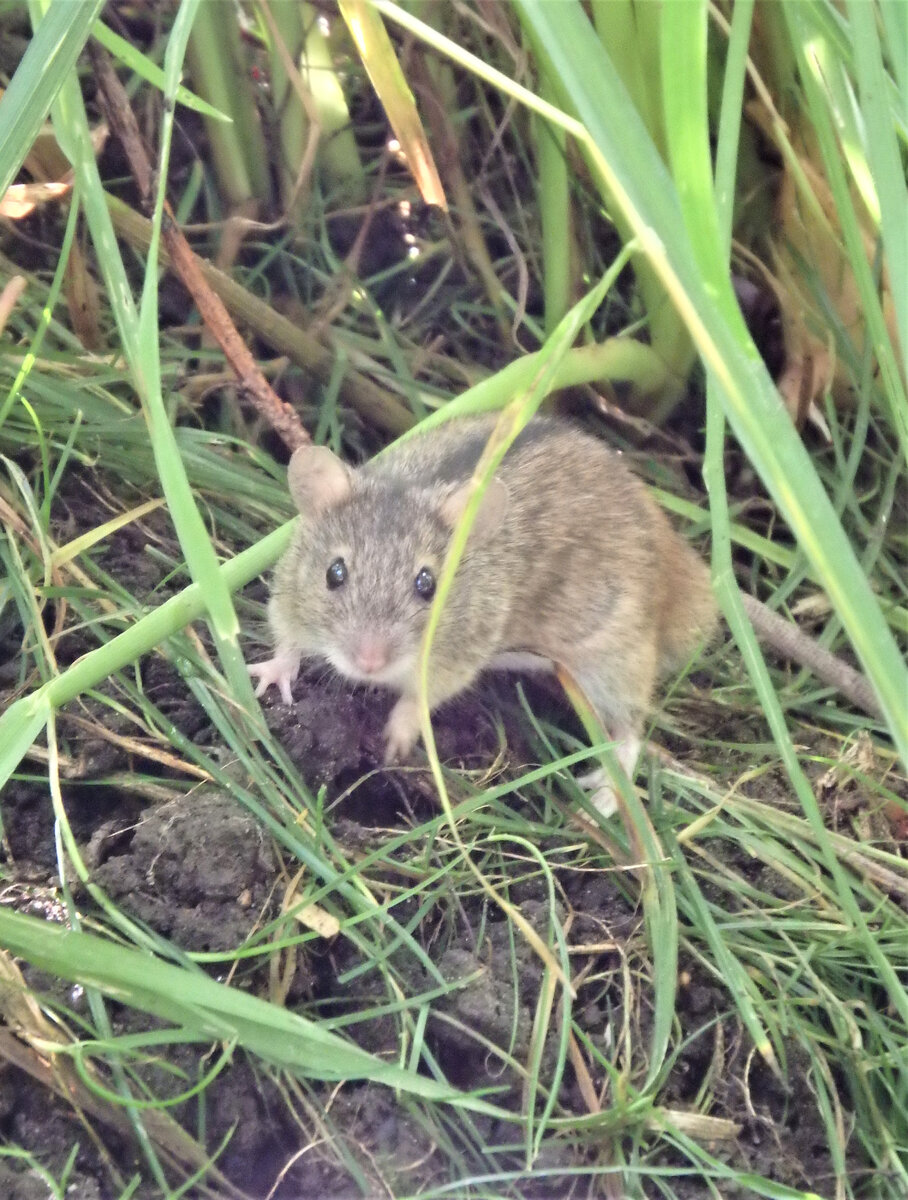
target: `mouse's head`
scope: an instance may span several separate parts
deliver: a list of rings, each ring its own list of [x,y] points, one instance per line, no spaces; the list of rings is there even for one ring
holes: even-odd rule
[[[325,447],[306,446],[296,451],[289,467],[290,491],[301,513],[302,525],[291,570],[281,581],[282,617],[291,619],[305,652],[323,656],[346,678],[400,688],[413,672],[442,566],[454,528],[470,496],[469,485],[453,485],[443,490],[424,488],[394,476],[351,470]],[[470,546],[500,523],[506,499],[503,487],[494,480],[484,497],[471,533]]]

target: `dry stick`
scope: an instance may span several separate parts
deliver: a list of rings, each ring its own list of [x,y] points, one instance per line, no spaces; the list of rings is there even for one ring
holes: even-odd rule
[[[337,357],[315,337],[295,325],[204,259],[194,254],[180,234],[182,248],[177,253],[199,287],[208,289],[277,351],[309,371],[323,382],[329,381]],[[341,398],[359,411],[367,421],[391,434],[399,435],[415,425],[414,416],[394,395],[355,372],[348,372],[340,385]],[[117,232],[139,249],[147,249],[151,241],[151,221],[109,196],[108,205]],[[132,124],[133,134],[121,133],[119,123],[115,127],[118,137],[131,137],[131,145],[141,145],[132,110],[124,98],[115,111],[128,113],[124,120]],[[171,238],[165,228],[165,241],[159,251],[159,260],[163,265],[177,267]],[[254,362],[225,312],[224,323],[233,333],[238,354],[245,356],[253,373],[259,374]],[[269,406],[276,404],[287,410],[298,429],[302,429],[294,412],[276,397],[266,383]],[[142,178],[149,171],[148,158],[143,147],[138,169]],[[245,382],[252,378],[242,360],[236,374]],[[119,81],[108,66],[107,71],[122,94]],[[270,408],[264,415],[271,421]],[[302,442],[309,439],[303,430]]]
[[[312,334],[296,325],[206,260],[194,256],[204,279],[230,310],[276,351],[304,368],[321,381],[328,381],[336,363],[335,354],[320,343]],[[349,371],[341,383],[339,390],[341,399],[357,410],[368,423],[393,435],[400,435],[416,425],[415,417],[394,395],[357,372]],[[118,233],[138,249],[147,249],[151,239],[151,223],[119,200],[108,196],[107,201],[112,220]],[[162,246],[158,257],[162,265],[170,266],[171,260],[167,246]]]
[[[310,440],[294,409],[275,394],[239,334],[224,304],[206,282],[197,259],[177,226],[172,210],[165,199],[162,236],[168,252],[169,260],[192,297],[205,324],[219,344],[237,377],[240,390],[292,450]],[[99,99],[112,131],[123,147],[143,203],[147,208],[152,202],[153,175],[150,160],[127,96],[103,49],[92,40],[89,47],[99,89]]]
[[[223,302],[208,285],[200,268],[200,262],[173,221],[167,204],[162,229],[162,235],[171,264],[192,296],[204,322],[218,342],[237,377],[239,389],[279,435],[291,451],[311,440],[292,406],[278,397],[260,370],[251,353],[239,334]]]

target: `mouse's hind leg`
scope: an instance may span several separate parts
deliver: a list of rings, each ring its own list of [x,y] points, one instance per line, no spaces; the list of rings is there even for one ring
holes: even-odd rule
[[[614,784],[608,771],[602,766],[577,778],[576,783],[585,791],[590,791],[590,803],[604,818],[611,815],[618,809],[618,799]],[[617,726],[613,724],[608,734],[615,739],[615,754],[619,767],[632,782],[635,776],[635,769],[642,742],[637,729],[630,726]]]
[[[594,710],[609,737],[615,741],[615,755],[620,768],[633,783],[641,746],[644,721],[655,680],[656,668],[655,647],[643,642],[635,645],[631,639],[625,652],[610,646],[607,658],[592,652],[579,666],[576,661],[564,664]],[[600,767],[578,778],[578,785],[591,792],[591,803],[604,816],[612,815],[617,809],[617,800],[609,771]]]

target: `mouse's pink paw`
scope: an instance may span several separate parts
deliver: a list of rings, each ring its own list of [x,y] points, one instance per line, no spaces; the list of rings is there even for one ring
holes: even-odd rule
[[[385,762],[389,765],[408,757],[418,739],[420,731],[420,719],[418,706],[415,700],[403,696],[395,705],[390,714],[384,730],[386,743],[385,754]]]
[[[277,686],[284,702],[288,705],[292,704],[291,685],[299,672],[299,653],[280,650],[274,657],[261,663],[248,665],[250,676],[258,680],[255,695],[261,697],[271,685]]]

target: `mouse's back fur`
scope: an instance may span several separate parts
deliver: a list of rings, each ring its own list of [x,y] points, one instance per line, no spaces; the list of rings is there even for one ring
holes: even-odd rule
[[[701,558],[676,531],[642,482],[632,473],[618,452],[561,418],[535,417],[513,443],[496,474],[508,496],[507,515],[493,542],[508,570],[502,586],[511,610],[509,642],[522,645],[542,640],[546,644],[587,637],[623,600],[632,598],[639,614],[632,624],[654,632],[659,671],[678,667],[712,629],[717,619],[708,572]],[[470,479],[496,422],[494,415],[453,420],[424,435],[415,435],[362,469],[361,474],[430,488],[462,485]],[[472,574],[469,546],[460,570]]]

